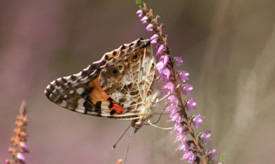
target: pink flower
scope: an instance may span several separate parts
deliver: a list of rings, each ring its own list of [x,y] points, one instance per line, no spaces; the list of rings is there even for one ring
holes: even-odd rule
[[[167,94],[169,94],[173,92],[175,88],[175,86],[173,82],[170,81],[164,85],[161,89],[162,93]]]
[[[164,49],[164,45],[162,43],[158,48],[156,55],[157,56],[161,55],[161,53],[162,53]]]
[[[151,43],[152,44],[156,44],[159,36],[157,34],[153,34],[155,35],[152,35],[150,39]]]
[[[195,115],[193,119],[193,124],[197,129],[197,127],[201,127],[202,125],[203,119],[207,118],[206,117],[202,115],[198,114],[199,115]]]
[[[176,150],[180,150],[186,152],[188,152],[190,146],[189,145],[187,142],[181,142],[179,146]]]
[[[160,81],[165,82],[169,81],[170,80],[171,72],[168,68],[164,68],[160,74],[160,78],[161,76]]]
[[[194,163],[196,159],[196,157],[192,151],[186,151],[182,158],[181,159],[181,160],[185,160],[190,163]]]
[[[166,113],[167,112],[176,113],[177,111],[177,106],[175,106],[171,104],[165,108]]]
[[[208,158],[210,161],[214,161],[215,156],[217,155],[216,150],[217,149],[213,149],[211,147],[208,151],[209,155]]]
[[[187,101],[186,105],[186,109],[189,111],[194,110],[196,110],[197,101],[195,99],[191,98]]]
[[[183,94],[187,96],[192,94],[193,86],[194,85],[190,84],[186,83],[187,84],[184,84],[182,88]]]
[[[183,63],[182,57],[176,57],[174,58],[175,62],[174,65],[177,66],[181,66]]]
[[[148,18],[149,17],[145,16],[141,19],[141,21],[143,24],[147,23]]]
[[[20,161],[18,162],[24,164],[25,162],[25,158],[22,153],[17,153],[16,158],[17,159]]]
[[[204,144],[208,143],[211,139],[210,136],[211,138],[211,131],[209,130],[204,130],[200,135],[202,144]]]
[[[177,123],[181,123],[182,118],[178,112],[174,113],[170,113],[169,118],[170,116],[170,120],[168,121],[176,122]]]
[[[135,13],[139,16],[137,17],[142,17],[143,13],[142,10],[139,10]]]
[[[174,95],[170,95],[169,98],[168,96],[165,102],[166,103],[168,103],[177,107],[178,107],[179,102],[178,98]]]
[[[179,142],[177,141],[184,142],[185,142],[187,138],[187,136],[183,133],[179,133],[181,134],[178,134],[175,141],[173,142]]]
[[[189,74],[187,71],[181,70],[183,71],[179,71],[179,78],[183,83],[187,81],[185,80],[189,80],[189,76],[188,78]]]
[[[27,145],[26,146],[25,142],[20,142],[20,147],[22,148],[23,152],[24,153],[28,153],[29,151]]]
[[[169,60],[169,57],[166,55],[164,55],[160,57],[159,61],[156,66],[156,70],[157,69],[159,73],[162,73],[163,69],[167,67],[166,66]]]
[[[176,131],[178,134],[182,133],[184,131],[185,127],[182,127],[184,126],[180,123],[175,123],[175,124],[172,131],[170,132],[172,133]]]
[[[153,24],[148,24],[146,28],[147,31],[153,31]]]

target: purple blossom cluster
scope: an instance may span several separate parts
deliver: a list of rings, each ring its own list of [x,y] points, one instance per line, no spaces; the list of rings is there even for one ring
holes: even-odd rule
[[[20,114],[17,118],[15,122],[16,126],[18,126],[14,129],[15,137],[14,135],[11,139],[12,145],[9,149],[8,152],[12,154],[12,158],[10,159],[6,159],[4,163],[5,164],[15,164],[13,163],[21,164],[25,164],[25,158],[23,154],[23,153],[27,153],[29,152],[27,147],[26,142],[27,135],[25,127],[27,124],[28,119],[28,115],[26,113],[25,108],[26,104],[24,100],[21,104],[20,110]]]
[[[156,66],[158,73],[158,80],[164,84],[161,89],[161,93],[167,95],[165,102],[167,106],[164,111],[169,112],[169,122],[173,122],[174,126],[172,132],[176,133],[176,138],[175,142],[179,142],[179,146],[176,150],[182,151],[183,153],[181,160],[184,160],[189,163],[215,163],[214,158],[216,154],[216,149],[206,149],[205,146],[210,140],[211,135],[210,130],[204,130],[196,136],[193,127],[197,128],[202,126],[203,119],[206,117],[200,114],[188,116],[187,112],[192,110],[196,110],[197,101],[192,98],[188,98],[186,97],[192,95],[193,85],[186,82],[189,80],[189,73],[184,70],[180,70],[176,71],[176,68],[183,65],[182,57],[171,57],[167,42],[167,36],[163,34],[163,25],[158,22],[160,16],[154,16],[152,10],[147,8],[146,4],[140,1],[136,3],[141,7],[137,12],[138,17],[140,17],[143,24],[148,24],[146,30],[154,33],[150,38],[151,44],[155,44],[157,49],[156,56],[159,56],[159,60]]]

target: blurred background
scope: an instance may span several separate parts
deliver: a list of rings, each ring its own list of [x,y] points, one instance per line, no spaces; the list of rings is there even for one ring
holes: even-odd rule
[[[175,136],[168,131],[164,131],[150,126],[145,126],[136,134],[130,137],[128,132],[114,151],[110,149],[130,123],[130,121],[120,121],[87,116],[68,111],[50,102],[43,93],[46,86],[56,78],[78,72],[94,61],[99,60],[104,53],[119,47],[122,43],[128,43],[140,37],[149,38],[152,33],[146,32],[145,27],[135,13],[138,8],[134,0],[122,0],[118,1],[106,0],[58,0],[54,1],[34,0],[23,1],[13,0],[0,0],[0,162],[11,156],[6,152],[11,145],[10,138],[13,134],[14,122],[22,100],[27,100],[27,108],[30,119],[27,127],[28,139],[27,144],[31,153],[26,154],[26,163],[47,164],[51,163],[64,164],[76,163],[113,164],[120,158],[125,158],[128,141],[130,145],[127,162],[133,164],[184,163],[179,160],[182,156],[181,152],[175,150],[178,145],[173,143]],[[145,1],[155,14],[161,15],[160,21],[165,24],[165,32],[169,37],[168,42],[174,56],[182,56],[184,61],[183,69],[190,72],[190,83],[194,85],[193,97],[198,100],[198,110],[193,113],[205,114],[203,129],[211,129],[212,133],[212,140],[207,147],[216,148],[219,156],[223,153],[227,154],[226,163],[242,164],[247,163],[251,164],[268,163],[274,162],[275,142],[275,112],[274,108],[275,102],[275,0],[269,0],[182,0],[178,1],[158,0]],[[164,117],[159,124],[165,127],[171,126]],[[196,129],[197,133],[202,129]]]

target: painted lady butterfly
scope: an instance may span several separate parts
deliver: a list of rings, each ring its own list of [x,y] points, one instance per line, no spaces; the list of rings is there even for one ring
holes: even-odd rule
[[[135,128],[136,132],[143,124],[147,120],[153,115],[152,106],[156,99],[157,94],[153,92],[153,83],[155,75],[155,59],[151,51],[150,40],[144,40],[141,38],[131,43],[120,46],[119,48],[104,54],[101,60],[93,63],[79,73],[59,78],[51,82],[47,87],[44,93],[51,101],[59,105],[72,111],[95,116],[126,120],[132,120],[131,126]]]

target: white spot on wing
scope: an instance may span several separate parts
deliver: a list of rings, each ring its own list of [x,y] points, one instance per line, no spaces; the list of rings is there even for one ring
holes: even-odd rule
[[[78,101],[78,105],[76,109],[77,112],[84,113],[85,107],[84,109],[83,103],[86,101],[82,98],[81,97]]]
[[[84,88],[78,88],[76,91],[77,93],[81,95],[84,91]]]
[[[81,97],[78,101],[78,105],[82,105],[83,107],[83,103],[86,101],[82,98]]]
[[[59,104],[63,107],[66,107],[67,106],[67,102],[64,100]]]
[[[108,111],[109,109],[108,105],[109,107],[109,103],[107,102],[102,101],[101,106],[101,110],[104,111]]]
[[[80,73],[75,74],[75,76],[79,77],[79,75],[80,77],[82,72],[78,72]]]

